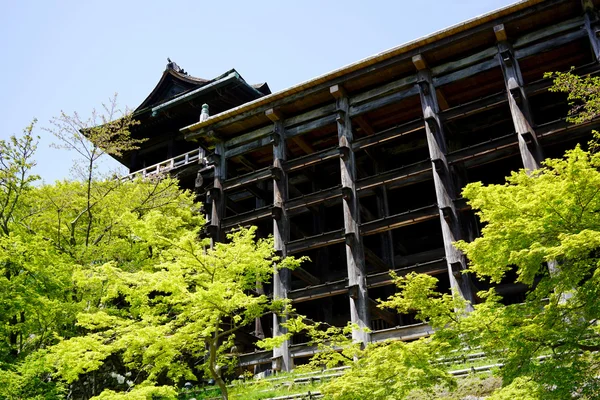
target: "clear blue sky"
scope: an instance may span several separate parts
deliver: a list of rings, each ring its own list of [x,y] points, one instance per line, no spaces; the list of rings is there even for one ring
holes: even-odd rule
[[[462,0],[328,1],[324,0],[222,1],[191,0],[165,1],[112,1],[54,1],[0,0],[0,88],[0,139],[19,132],[35,117],[39,120],[37,132],[42,138],[39,149],[37,173],[47,182],[68,177],[73,155],[48,147],[55,140],[40,129],[62,110],[87,115],[115,92],[119,92],[119,103],[135,109],[159,81],[168,56],[195,77],[212,78],[234,67],[250,83],[267,82],[275,92],[395,46],[512,3],[508,0]]]

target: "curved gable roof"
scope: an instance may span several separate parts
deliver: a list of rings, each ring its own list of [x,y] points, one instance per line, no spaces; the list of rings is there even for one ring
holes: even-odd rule
[[[176,97],[190,90],[199,88],[210,82],[210,80],[194,77],[189,75],[175,63],[170,61],[156,86],[143,102],[135,109],[135,112],[154,106]]]

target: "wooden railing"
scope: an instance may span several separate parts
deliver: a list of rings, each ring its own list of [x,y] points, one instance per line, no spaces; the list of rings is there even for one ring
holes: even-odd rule
[[[154,175],[165,173],[175,169],[195,163],[202,164],[206,164],[205,154],[204,149],[199,148],[172,158],[150,166],[134,172],[126,176],[126,179],[131,179],[140,176],[144,177]]]

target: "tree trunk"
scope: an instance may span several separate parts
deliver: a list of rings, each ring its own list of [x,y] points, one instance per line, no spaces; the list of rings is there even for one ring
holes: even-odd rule
[[[209,342],[209,370],[212,377],[215,381],[221,390],[222,398],[224,400],[228,400],[228,396],[227,387],[224,381],[220,375],[216,370],[216,359],[217,347],[216,343]]]

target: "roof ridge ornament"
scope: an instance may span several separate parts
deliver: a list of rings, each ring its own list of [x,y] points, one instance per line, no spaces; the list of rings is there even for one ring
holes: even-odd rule
[[[166,68],[169,69],[173,70],[178,73],[185,75],[188,75],[188,73],[176,63],[172,61],[169,57],[167,57],[167,61],[168,61]]]

